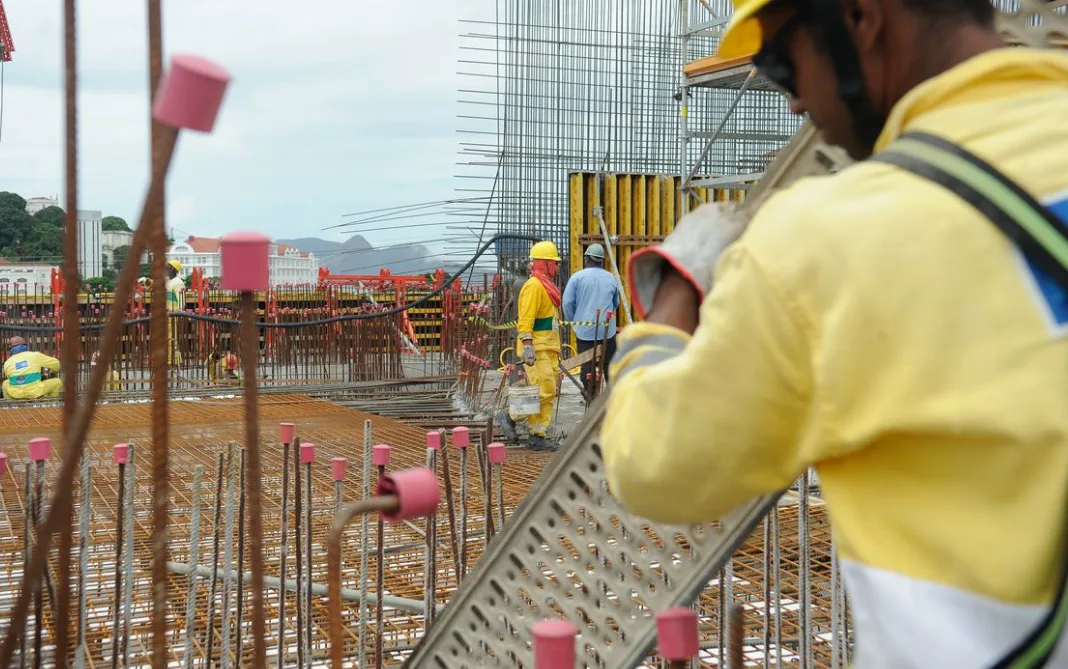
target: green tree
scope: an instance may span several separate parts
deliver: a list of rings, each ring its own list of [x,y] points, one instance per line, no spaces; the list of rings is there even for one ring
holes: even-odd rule
[[[31,233],[34,229],[34,219],[22,209],[4,206],[5,202],[4,195],[12,195],[7,193],[0,193],[0,247],[5,249],[7,255],[14,255],[13,260],[22,256],[22,245],[27,242]],[[21,198],[17,199],[24,202]]]
[[[65,225],[66,214],[63,209],[57,206],[50,206],[40,210],[33,215],[36,222],[41,223],[48,224],[56,228],[64,229]]]
[[[8,191],[0,192],[0,209],[15,209],[25,212],[26,204],[26,200],[17,194]]]
[[[116,216],[105,216],[101,222],[103,231],[131,231],[131,230],[127,223],[123,218]]]
[[[127,244],[113,249],[112,254],[112,267],[117,272],[121,272],[124,265],[129,255],[130,248]]]

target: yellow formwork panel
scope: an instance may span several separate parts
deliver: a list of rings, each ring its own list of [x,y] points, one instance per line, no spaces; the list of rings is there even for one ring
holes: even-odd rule
[[[743,201],[746,189],[721,189],[695,188],[692,195],[684,195],[681,190],[682,177],[674,175],[623,173],[574,172],[569,175],[570,252],[569,257],[571,275],[582,269],[584,248],[595,242],[604,243],[598,220],[594,214],[595,207],[602,207],[608,236],[616,240],[612,247],[626,290],[627,264],[634,253],[643,247],[658,243],[673,230],[683,206],[683,196],[688,198],[688,209],[692,210],[704,202],[735,200]],[[617,314],[617,323],[626,325],[625,313]]]

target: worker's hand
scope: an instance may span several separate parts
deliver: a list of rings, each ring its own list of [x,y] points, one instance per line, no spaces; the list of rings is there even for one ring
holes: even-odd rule
[[[699,305],[711,286],[715,268],[722,253],[742,234],[748,221],[735,202],[717,202],[703,205],[683,217],[661,245],[645,248],[632,255],[628,267],[630,299],[640,318],[645,319],[653,309],[657,294],[667,270],[673,269],[697,291]]]
[[[536,354],[532,343],[525,343],[523,350],[523,359],[525,365],[532,366],[536,364]]]

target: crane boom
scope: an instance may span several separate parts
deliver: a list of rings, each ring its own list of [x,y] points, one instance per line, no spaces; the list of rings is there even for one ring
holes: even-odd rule
[[[0,62],[7,62],[12,60],[12,54],[15,50],[14,44],[12,38],[10,28],[3,5],[3,1],[0,0]]]

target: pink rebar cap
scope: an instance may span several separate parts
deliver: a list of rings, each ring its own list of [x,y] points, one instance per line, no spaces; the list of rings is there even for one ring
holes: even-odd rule
[[[29,453],[32,460],[36,462],[42,462],[48,460],[51,454],[51,441],[48,437],[33,438],[29,442]]]
[[[113,460],[115,464],[122,464],[124,465],[128,463],[128,444],[124,443],[114,445],[113,450]]]
[[[506,460],[506,446],[502,443],[490,443],[487,447],[489,463],[494,464],[503,464]]]
[[[573,624],[564,620],[544,620],[536,623],[531,627],[534,649],[534,663],[535,669],[569,669],[575,666],[576,655],[575,642],[579,629]]]
[[[221,284],[223,289],[241,292],[253,292],[267,290],[270,284],[268,258],[269,237],[256,232],[243,231],[225,234],[220,241],[221,253]]]
[[[331,459],[331,468],[333,480],[337,482],[344,480],[348,462],[346,458],[342,457],[335,457]]]
[[[153,111],[154,119],[173,127],[208,132],[212,130],[228,84],[231,79],[230,74],[216,64],[202,57],[190,54],[181,54],[172,56],[169,70],[164,74],[160,82]]]
[[[441,436],[439,432],[435,431],[431,431],[426,434],[427,449],[440,450],[441,446]]]
[[[469,446],[470,442],[470,433],[469,428],[461,426],[453,429],[452,436],[453,444],[459,448],[465,448]]]
[[[291,423],[281,423],[280,425],[281,441],[286,444],[292,444],[295,434],[295,424]]]
[[[666,609],[657,614],[658,648],[660,656],[667,661],[681,661],[697,657],[699,653],[699,640],[697,620],[697,614],[692,609],[681,607],[675,607]]]
[[[311,443],[302,443],[300,446],[300,461],[304,464],[310,464],[314,462],[315,458],[315,445]]]
[[[6,453],[0,452],[0,475],[5,474],[7,469],[7,463],[8,457]]]
[[[380,466],[384,467],[389,465],[391,456],[391,451],[390,446],[383,444],[373,445],[372,454],[372,462],[374,466]]]
[[[425,466],[401,471],[385,476],[379,481],[376,491],[376,495],[396,495],[399,500],[398,508],[392,512],[382,512],[383,519],[392,522],[428,516],[435,512],[440,499],[440,491],[435,473]]]

